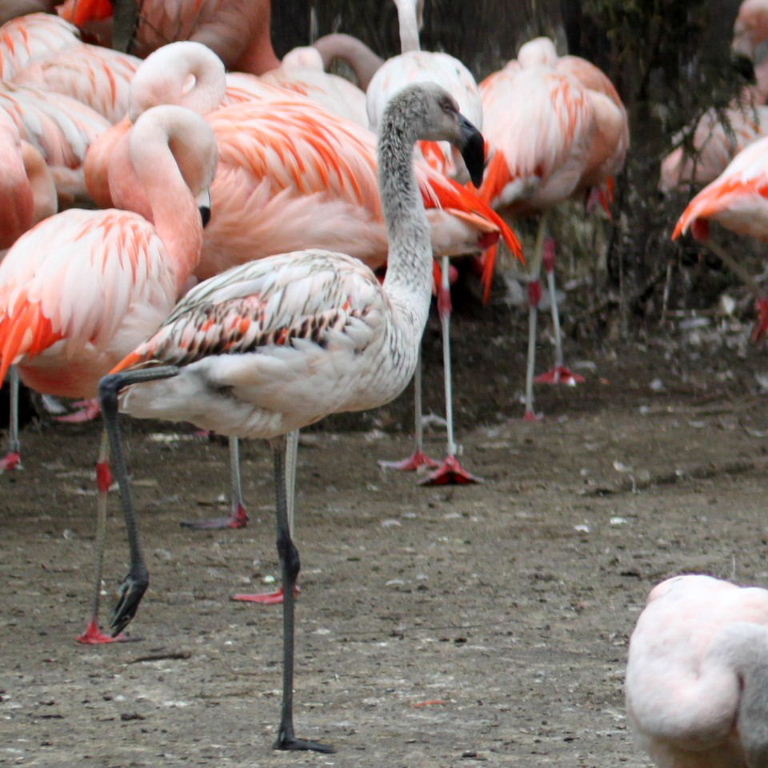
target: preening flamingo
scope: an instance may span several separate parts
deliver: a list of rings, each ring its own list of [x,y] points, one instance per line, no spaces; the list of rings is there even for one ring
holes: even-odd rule
[[[703,574],[671,577],[654,587],[631,635],[625,684],[627,716],[639,742],[659,768],[765,768],[768,764],[768,590],[755,587],[741,587]]]
[[[528,357],[525,394],[525,419],[536,420],[533,398],[537,311],[542,291],[538,278],[542,261],[545,266],[550,289],[555,341],[555,367],[543,380],[574,383],[579,379],[563,363],[554,281],[555,243],[545,240],[546,214],[549,208],[566,199],[607,183],[622,167],[629,142],[626,112],[614,87],[601,71],[585,60],[570,56],[558,58],[554,45],[549,38],[537,38],[521,46],[517,59],[485,79],[481,85],[489,155],[488,166],[481,191],[486,200],[509,216],[541,212],[536,245],[530,268]],[[606,192],[602,191],[602,200],[607,202]]]
[[[400,54],[385,61],[378,69],[371,80],[366,93],[368,114],[373,130],[378,130],[386,106],[393,95],[407,85],[417,82],[434,82],[447,90],[456,100],[464,114],[481,129],[483,120],[482,105],[479,89],[472,75],[462,62],[446,53],[421,51],[419,35],[424,0],[394,0],[397,7],[401,49]],[[380,462],[383,467],[405,470],[414,470],[426,465],[434,470],[422,482],[426,484],[455,484],[472,483],[480,480],[464,468],[457,457],[458,449],[454,435],[450,335],[450,320],[451,308],[448,258],[446,254],[435,253],[444,256],[436,273],[437,303],[442,336],[447,437],[446,456],[442,464],[428,457],[423,449],[420,365],[414,383],[415,429],[414,453],[403,461]],[[463,181],[469,180],[461,157],[456,157],[451,147],[422,141],[418,147],[428,163],[443,173]]]
[[[208,191],[216,165],[216,141],[206,121],[191,111],[175,106],[162,106],[143,113],[129,135],[134,178],[143,186],[152,222],[131,211],[70,209],[44,220],[16,241],[0,266],[0,384],[12,365],[16,365],[24,382],[39,392],[69,397],[92,397],[97,394],[99,379],[132,348],[160,325],[186,288],[201,251],[203,226],[195,197]],[[106,496],[111,481],[103,459],[98,460],[99,508],[97,584],[92,622],[83,638],[84,642],[100,642],[97,621]],[[124,173],[119,163],[113,172]]]
[[[756,60],[761,57],[757,55],[759,47],[768,40],[768,2],[764,0],[742,0],[734,25],[732,44],[732,50],[751,59]]]
[[[710,249],[741,279],[756,298],[759,319],[754,334],[755,341],[760,338],[768,331],[768,301],[762,288],[744,267],[710,237],[710,221],[715,221],[736,233],[755,237],[762,241],[768,241],[768,201],[765,196],[768,191],[768,136],[754,142],[745,148],[733,159],[722,173],[692,199],[678,220],[672,235],[675,240],[690,228],[695,238],[705,241]]]
[[[355,257],[316,249],[274,256],[240,265],[196,286],[182,300],[158,332],[113,369],[101,384],[101,402],[110,435],[115,470],[119,480],[130,545],[131,563],[112,622],[113,633],[120,632],[133,617],[148,583],[117,420],[118,396],[121,410],[135,416],[189,421],[224,434],[265,438],[271,442],[275,468],[278,548],[284,591],[283,703],[276,748],[330,751],[325,745],[296,738],[293,721],[294,591],[300,560],[290,534],[287,513],[293,491],[284,466],[285,435],[335,412],[369,409],[390,401],[402,391],[413,375],[431,298],[432,256],[428,223],[413,169],[413,150],[416,139],[449,139],[469,153],[466,162],[475,177],[482,172],[477,151],[482,139],[447,92],[430,83],[402,90],[391,102],[382,125],[379,149],[381,195],[390,239],[387,273],[383,283]]]

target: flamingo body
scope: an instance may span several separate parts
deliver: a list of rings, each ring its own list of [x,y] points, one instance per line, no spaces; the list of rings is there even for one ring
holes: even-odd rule
[[[81,44],[78,31],[72,24],[57,16],[46,13],[34,13],[17,17],[8,21],[0,27],[0,79],[12,80],[18,72],[35,60],[47,56],[56,51]]]
[[[768,136],[754,142],[737,154],[723,172],[692,199],[680,217],[673,232],[673,238],[677,238],[691,226],[697,238],[707,234],[707,220],[713,220],[738,233],[768,240],[768,175],[765,170],[768,157]]]
[[[659,768],[766,768],[768,762],[768,591],[753,587],[743,588],[705,575],[686,575],[670,578],[653,588],[631,636],[625,686],[628,718],[640,742]]]

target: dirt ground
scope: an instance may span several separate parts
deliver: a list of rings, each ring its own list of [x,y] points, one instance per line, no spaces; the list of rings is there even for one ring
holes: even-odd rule
[[[0,615],[0,765],[37,767],[342,766],[352,768],[403,768],[544,765],[593,768],[649,766],[626,730],[622,687],[628,637],[651,585],[676,572],[704,572],[750,584],[768,584],[765,474],[768,422],[762,386],[768,385],[768,361],[740,324],[658,328],[645,343],[626,348],[568,344],[568,356],[588,378],[578,389],[537,388],[541,423],[521,422],[522,324],[507,332],[509,310],[496,306],[493,325],[472,311],[456,319],[457,428],[466,466],[485,478],[483,485],[421,488],[413,475],[381,471],[376,459],[403,457],[409,450],[410,393],[381,411],[332,419],[307,434],[300,452],[297,539],[303,563],[298,609],[296,716],[298,735],[334,744],[337,754],[278,753],[270,749],[279,715],[281,609],[231,602],[233,592],[262,590],[277,575],[270,459],[262,443],[245,448],[245,483],[252,523],[241,531],[189,532],[178,525],[183,519],[209,516],[226,505],[227,451],[223,443],[198,439],[187,426],[135,422],[129,429],[130,452],[152,582],[130,632],[142,641],[90,648],[74,643],[89,613],[93,527],[93,466],[99,425],[38,424],[23,431],[25,470],[0,477],[2,608]],[[116,493],[108,542],[105,614],[128,563]],[[427,339],[427,408],[441,414],[437,333],[433,320]],[[444,434],[436,427],[427,433],[430,452],[441,454]],[[551,351],[542,345],[542,368]]]

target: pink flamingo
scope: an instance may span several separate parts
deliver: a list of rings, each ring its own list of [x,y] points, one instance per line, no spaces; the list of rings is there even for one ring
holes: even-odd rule
[[[11,80],[18,72],[36,59],[45,57],[59,50],[80,45],[81,41],[76,27],[59,17],[48,13],[33,13],[11,19],[0,26],[0,79]]]
[[[48,167],[39,151],[29,143],[21,140],[17,130],[12,124],[0,123],[0,166],[3,170],[0,182],[0,262],[4,256],[5,250],[12,246],[19,236],[43,219],[55,213],[57,209],[57,198],[55,186]],[[13,368],[10,378],[8,452],[0,460],[0,472],[21,468],[21,450],[19,436],[19,383],[17,371]]]
[[[669,578],[653,588],[631,636],[625,683],[627,715],[638,741],[659,768],[759,768],[768,765],[768,609],[768,590],[755,587],[742,587],[705,575],[686,575]]]
[[[694,154],[687,153],[684,147],[677,147],[664,158],[661,165],[659,189],[666,194],[685,185],[701,185],[710,183],[725,169],[734,156],[749,144],[768,134],[768,107],[744,104],[727,110],[724,121],[715,110],[708,110],[696,124],[693,136]]]
[[[422,20],[423,0],[394,0],[397,7],[401,49],[400,54],[387,60],[377,69],[370,82],[366,94],[368,114],[372,128],[378,129],[387,104],[394,94],[410,83],[429,81],[438,84],[453,95],[465,115],[482,130],[483,118],[481,95],[473,76],[461,61],[445,53],[421,51],[419,33]],[[442,334],[447,437],[446,456],[442,464],[427,456],[423,449],[421,390],[421,365],[417,370],[414,384],[415,428],[414,432],[415,442],[413,454],[404,460],[380,462],[383,467],[412,471],[424,466],[434,469],[421,484],[464,484],[478,482],[479,479],[466,470],[458,459],[458,447],[454,434],[450,336],[451,305],[448,255],[441,253],[442,257],[436,273],[437,304]],[[420,141],[419,149],[428,163],[444,174],[463,181],[469,180],[461,158],[450,146]]]
[[[202,225],[195,197],[209,188],[216,167],[216,141],[207,123],[195,113],[176,106],[162,106],[146,112],[135,124],[129,136],[133,174],[143,187],[151,216],[150,221],[131,211],[70,209],[44,220],[18,239],[0,266],[0,384],[13,364],[17,367],[24,382],[37,391],[67,397],[94,397],[99,379],[141,339],[157,328],[187,287],[202,246]],[[92,620],[81,641],[100,642],[104,639],[97,628],[106,503],[111,478],[102,457],[98,464],[99,501],[97,543],[97,583]],[[113,173],[123,173],[117,157]]]
[[[759,46],[768,39],[768,2],[764,0],[742,0],[734,25],[732,44],[732,50],[751,59],[755,59],[755,55]]]
[[[718,177],[696,195],[690,202],[678,220],[672,235],[675,240],[690,228],[696,238],[705,241],[707,245],[746,285],[756,298],[759,320],[754,335],[756,341],[768,331],[768,299],[753,276],[710,237],[710,221],[714,221],[737,233],[768,241],[768,175],[765,170],[768,159],[768,136],[751,143],[738,154]]]
[[[119,363],[100,385],[101,399],[126,519],[132,561],[112,621],[113,632],[119,633],[134,616],[148,583],[117,420],[119,392],[121,410],[134,416],[189,421],[224,434],[268,439],[272,448],[276,480],[277,538],[285,598],[283,604],[283,699],[276,749],[332,751],[327,745],[296,738],[293,719],[294,587],[299,569],[299,555],[291,536],[288,514],[293,491],[284,462],[286,435],[335,412],[362,410],[382,405],[400,394],[413,375],[430,304],[433,260],[427,220],[413,167],[414,144],[417,139],[450,140],[469,152],[466,162],[475,179],[482,173],[482,154],[476,151],[481,138],[448,93],[434,84],[425,83],[402,90],[392,99],[381,127],[379,153],[381,196],[390,238],[387,273],[383,283],[356,257],[315,249],[278,255],[237,266],[191,289],[157,333]]]
[[[489,76],[481,85],[488,140],[489,162],[481,193],[493,206],[510,215],[540,212],[535,250],[530,269],[528,357],[525,394],[525,419],[536,420],[533,399],[537,312],[542,291],[538,275],[543,260],[546,269],[550,289],[555,341],[555,367],[543,380],[575,384],[580,378],[564,365],[554,287],[554,242],[545,241],[547,211],[561,201],[607,183],[621,168],[629,143],[626,112],[612,84],[599,69],[577,56],[558,58],[552,41],[547,38],[536,38],[521,47],[517,60]],[[608,199],[603,191],[602,199],[606,204]]]
[[[128,109],[128,92],[130,82],[141,60],[134,56],[98,46],[82,43],[75,46],[71,46],[34,60],[15,74],[12,81],[18,84],[35,85],[50,91],[64,94],[77,100],[91,108],[113,123],[123,118]]]

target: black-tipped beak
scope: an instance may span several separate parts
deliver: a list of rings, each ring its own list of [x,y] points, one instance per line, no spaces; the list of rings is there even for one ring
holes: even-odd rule
[[[211,196],[209,190],[206,189],[198,195],[196,201],[201,218],[203,229],[207,226],[211,218]]]
[[[464,117],[460,115],[460,126],[462,135],[463,143],[460,150],[471,179],[475,186],[479,187],[482,183],[485,157],[484,152],[484,140],[482,135],[478,129],[468,120]]]
[[[751,59],[742,54],[732,54],[731,59],[731,65],[733,69],[742,79],[748,83],[753,84],[756,82],[756,78],[754,69],[754,65]]]

